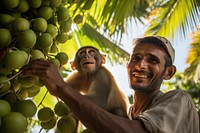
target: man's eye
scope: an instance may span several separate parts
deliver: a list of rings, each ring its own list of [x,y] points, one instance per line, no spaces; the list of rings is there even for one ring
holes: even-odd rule
[[[140,59],[140,57],[136,56],[134,57],[133,58],[132,56],[131,61],[139,61]]]
[[[150,60],[149,61],[152,63],[158,63],[158,60],[152,57],[148,59]]]

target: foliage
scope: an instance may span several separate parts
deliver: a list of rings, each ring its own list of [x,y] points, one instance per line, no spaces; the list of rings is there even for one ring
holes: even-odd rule
[[[186,76],[188,80],[193,80],[197,83],[200,83],[200,29],[198,28],[197,27],[197,32],[194,32],[191,36],[193,40],[193,41],[190,45],[190,49],[189,54],[187,58],[187,62],[189,65],[187,69],[185,71]]]
[[[141,1],[139,0],[133,0],[135,1],[129,0],[108,0],[110,1],[104,0],[87,0],[83,1],[79,0],[75,5],[72,6],[76,9],[73,12],[73,14],[81,13],[84,14],[86,22],[92,25],[93,28],[97,28],[103,30],[104,32],[108,32],[108,35],[112,35],[118,32],[120,36],[125,30],[125,26],[126,28],[128,18],[134,17],[133,18],[139,19],[146,16],[147,10],[146,10],[149,5],[147,1],[145,0]]]
[[[173,89],[181,89],[187,91],[191,96],[193,100],[199,114],[200,117],[200,83],[195,83],[193,79],[188,79],[187,76],[184,75],[184,73],[177,72],[173,78],[172,78],[170,82],[164,82],[163,87],[165,88],[164,91],[167,91]]]
[[[77,1],[71,0],[69,3],[68,7],[72,16],[74,16],[73,19],[78,15],[83,16],[83,22],[72,26],[74,27],[73,37],[75,38],[66,43],[70,44],[69,48],[60,46],[61,50],[63,50],[68,53],[69,57],[71,58],[73,57],[72,53],[80,47],[84,45],[91,45],[101,49],[103,52],[108,53],[108,58],[112,62],[118,63],[122,63],[123,60],[127,60],[130,54],[121,48],[122,44],[120,42],[122,35],[126,32],[125,30],[127,27],[127,22],[130,20],[136,19],[140,20],[146,16],[147,12],[147,7],[149,6],[146,0],[141,1],[137,0],[132,1],[130,0],[109,0],[111,1],[103,0],[75,0]]]
[[[128,53],[121,48],[122,44],[121,43],[122,34],[126,33],[126,28],[134,28],[127,24],[137,20],[143,23],[145,19],[145,25],[147,21],[147,29],[144,34],[145,36],[150,35],[160,35],[164,36],[168,38],[174,38],[178,41],[181,41],[182,38],[188,37],[189,33],[193,32],[194,36],[198,35],[199,30],[194,28],[199,22],[199,0],[191,0],[186,2],[185,0],[144,0],[142,1],[138,0],[130,1],[120,0],[122,1],[112,0],[109,1],[105,0],[70,0],[71,4],[69,5],[70,11],[73,16],[80,14],[83,16],[83,22],[76,25],[76,32],[74,32],[74,39],[72,39],[67,43],[71,45],[67,47],[61,46],[61,49],[69,53],[69,57],[72,58],[74,51],[83,45],[92,45],[100,48],[103,52],[108,53],[108,58],[112,62],[120,63],[124,60],[127,60]],[[199,61],[196,57],[198,56],[191,57],[193,56],[194,51],[199,54],[197,45],[191,49],[191,56],[189,55],[188,60],[193,59],[191,60],[195,60],[195,63],[191,63],[191,61],[187,61],[191,64],[187,71],[187,75],[191,77],[195,74],[198,79]],[[197,44],[199,42],[196,38],[195,41]],[[108,40],[110,41],[103,41]]]
[[[194,26],[196,26],[199,22],[199,13],[198,0],[190,0],[186,2],[185,0],[169,0],[163,1],[165,0],[161,0],[153,2],[152,1],[153,9],[149,12],[148,21],[149,25],[147,31],[146,29],[145,35],[158,35],[165,36],[173,38],[177,32],[178,30],[178,35],[181,39],[181,37],[185,37],[192,31]]]

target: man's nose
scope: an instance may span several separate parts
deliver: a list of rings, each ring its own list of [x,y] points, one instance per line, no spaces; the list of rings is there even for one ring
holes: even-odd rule
[[[138,65],[137,65],[139,69],[143,69],[147,68],[148,65],[147,60],[146,62],[143,58],[139,63],[138,61]]]

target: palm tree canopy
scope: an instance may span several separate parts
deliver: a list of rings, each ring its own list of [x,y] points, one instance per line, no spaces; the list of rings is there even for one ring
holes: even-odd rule
[[[74,52],[80,47],[86,45],[91,45],[96,47],[107,54],[111,62],[122,63],[123,60],[127,60],[130,54],[121,48],[122,44],[121,43],[122,34],[124,34],[127,25],[127,21],[135,19],[141,20],[140,19],[146,17],[148,4],[146,0],[141,1],[139,0],[110,0],[111,1],[103,0],[76,0],[74,1],[72,0],[67,2],[71,3],[67,7],[74,18],[79,15],[83,16],[83,22],[75,25],[73,25],[73,38],[67,42],[66,47],[63,45],[59,47],[67,53],[71,59]]]
[[[183,37],[185,38],[192,31],[197,30],[194,28],[199,22],[199,0],[191,0],[187,1],[183,0],[136,0],[108,0],[69,0],[68,8],[70,9],[70,12],[74,17],[79,14],[83,16],[83,21],[81,24],[77,24],[75,29],[73,33],[75,37],[67,42],[67,47],[61,45],[61,48],[66,50],[71,59],[75,50],[82,46],[87,45],[92,45],[107,53],[110,60],[118,63],[129,58],[129,53],[122,49],[121,46],[124,45],[120,43],[122,36],[126,31],[127,25],[128,23],[133,21],[138,20],[143,23],[144,19],[148,27],[143,36],[152,35],[159,35],[164,36],[168,38],[173,38],[176,36],[176,41],[180,41]],[[189,55],[187,63],[192,64],[193,60],[196,60],[196,65],[189,65],[196,68],[191,69],[191,74],[193,70],[197,70],[199,60],[197,60],[197,56],[192,57],[193,53],[198,53],[196,46],[192,45]]]

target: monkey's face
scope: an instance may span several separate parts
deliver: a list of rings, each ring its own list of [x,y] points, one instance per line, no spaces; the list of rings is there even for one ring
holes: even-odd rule
[[[96,49],[88,47],[89,48],[85,47],[87,48],[84,48],[79,51],[78,51],[77,55],[80,61],[80,63],[79,61],[81,71],[86,72],[94,72],[96,69],[97,62],[96,57],[98,54],[99,53]]]

